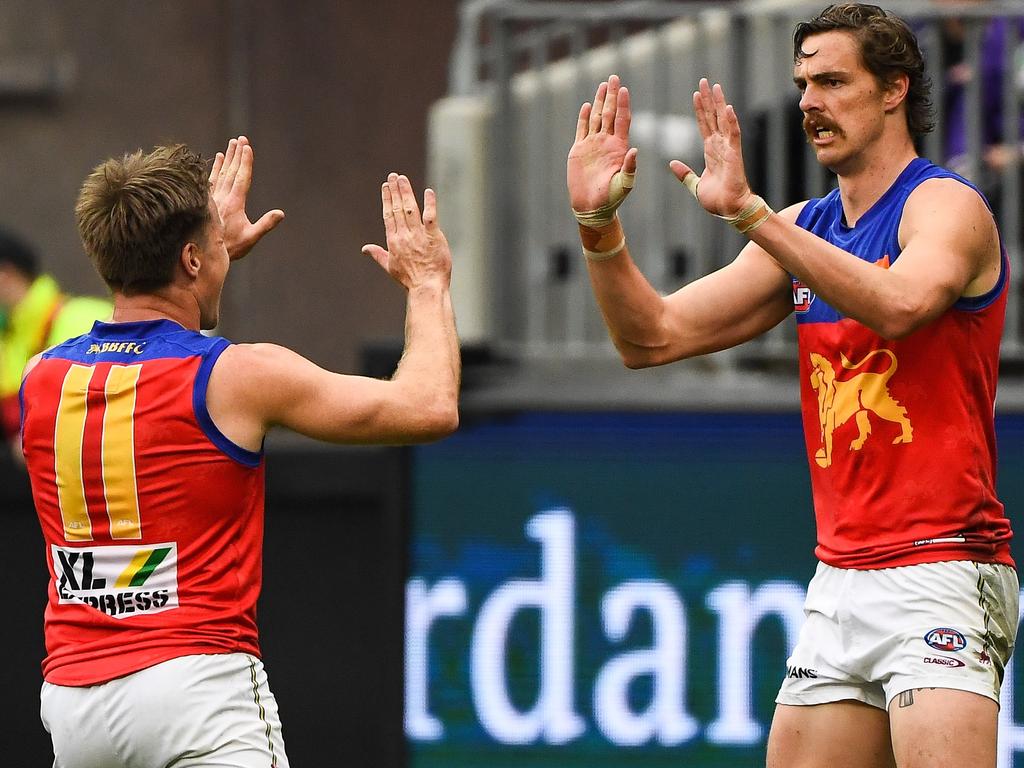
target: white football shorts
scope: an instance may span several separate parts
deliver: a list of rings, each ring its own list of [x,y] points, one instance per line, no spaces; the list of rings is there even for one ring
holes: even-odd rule
[[[812,705],[851,699],[884,709],[903,691],[920,688],[945,688],[973,692],[998,701],[1004,671],[1014,647],[1018,621],[1019,586],[1016,571],[1008,566],[958,560],[873,570],[840,569],[820,563],[808,587],[805,605],[805,620],[794,652],[787,661],[786,676],[776,702],[788,705]]]
[[[269,689],[262,661],[245,653],[182,656],[96,686],[72,687],[44,683],[41,692],[41,718],[54,743],[54,768],[154,768],[171,765],[178,768],[288,768],[276,700]]]

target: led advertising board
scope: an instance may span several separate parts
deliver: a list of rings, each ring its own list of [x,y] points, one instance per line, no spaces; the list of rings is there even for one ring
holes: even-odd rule
[[[801,427],[795,414],[593,414],[545,413],[497,417],[465,426],[450,440],[415,450],[413,459],[411,563],[406,593],[405,722],[411,768],[597,768],[627,765],[714,767],[763,766],[765,741],[780,680],[787,674],[786,659],[802,623],[805,587],[815,568],[813,519]],[[1016,750],[1024,750],[1024,727],[1014,723],[1013,668],[1002,711],[1000,767],[1009,768]],[[1024,419],[1002,419],[1003,463],[1024,463]],[[1024,502],[1024,482],[1019,471],[1000,486],[1009,510]]]

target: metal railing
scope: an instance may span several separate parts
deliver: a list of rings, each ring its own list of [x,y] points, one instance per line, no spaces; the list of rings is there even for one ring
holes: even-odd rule
[[[834,182],[805,145],[792,75],[792,33],[796,22],[816,15],[824,3],[738,2],[716,7],[694,2],[534,2],[526,0],[475,0],[465,3],[451,66],[451,97],[436,105],[431,124],[431,176],[459,219],[450,235],[468,276],[456,277],[456,302],[468,306],[462,331],[530,359],[603,359],[615,356],[590,291],[565,193],[564,165],[580,103],[592,99],[596,84],[614,71],[630,86],[634,113],[631,141],[641,149],[638,185],[621,212],[634,259],[655,287],[664,294],[731,261],[745,242],[722,223],[702,212],[664,166],[674,157],[701,167],[701,145],[689,96],[702,75],[722,83],[740,118],[751,185],[776,208],[825,193]],[[1019,277],[1021,273],[1020,131],[1024,62],[1018,24],[1024,25],[1021,3],[994,2],[969,6],[900,2],[898,12],[914,25],[925,53],[939,128],[923,140],[921,152],[934,162],[945,163],[948,46],[942,45],[944,26],[956,17],[962,21],[965,71],[981,72],[984,46],[990,45],[993,20],[1008,16],[1014,22],[1001,26],[1003,131],[1013,156],[1000,172],[982,173],[985,148],[984,82],[977,76],[964,83],[967,155],[961,170],[976,180],[986,180],[1012,263],[1011,292],[1003,351],[1006,363],[1024,363]],[[795,356],[795,324],[788,321],[758,340],[710,357],[709,368],[764,367]]]

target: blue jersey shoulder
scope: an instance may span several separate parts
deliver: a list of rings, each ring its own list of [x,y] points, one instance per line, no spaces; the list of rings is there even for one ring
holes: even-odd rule
[[[120,323],[108,323],[97,321],[89,333],[68,340],[44,352],[42,358],[55,358],[90,364],[98,362],[135,363],[156,359],[181,359],[198,356],[206,356],[210,351],[230,343],[221,337],[209,336],[185,328],[169,320],[158,320]]]
[[[888,189],[858,220],[853,227],[847,226],[839,189],[834,189],[825,197],[809,200],[797,218],[796,224],[866,262],[887,268],[899,258],[901,251],[898,234],[903,209],[910,194],[924,181],[934,178],[954,178],[981,194],[974,185],[956,174],[923,158],[914,158]],[[819,322],[836,322],[843,317],[838,311],[818,298],[794,276],[794,306],[798,323]]]

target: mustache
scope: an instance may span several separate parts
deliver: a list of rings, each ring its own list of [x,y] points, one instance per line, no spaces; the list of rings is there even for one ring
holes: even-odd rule
[[[809,136],[815,136],[818,130],[822,129],[831,131],[838,135],[841,133],[840,127],[831,121],[818,116],[805,115],[802,124],[804,132]]]

